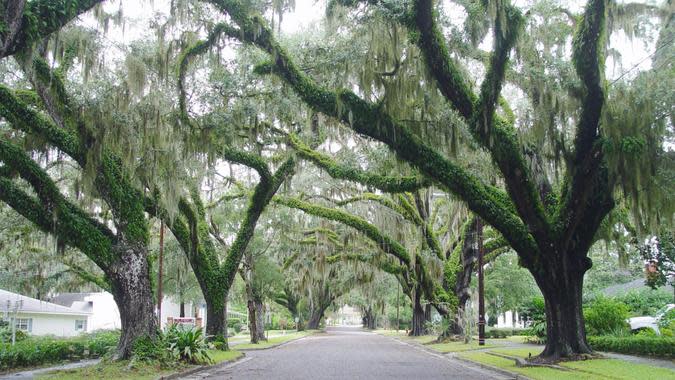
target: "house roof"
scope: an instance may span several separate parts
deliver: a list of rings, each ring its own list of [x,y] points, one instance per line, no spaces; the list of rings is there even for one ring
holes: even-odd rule
[[[40,300],[4,290],[0,289],[0,312],[8,311],[11,313],[14,309],[15,302],[21,301],[21,305],[17,311],[21,313],[40,313],[47,314],[70,315],[88,315],[89,313],[73,309],[73,308],[60,305]]]

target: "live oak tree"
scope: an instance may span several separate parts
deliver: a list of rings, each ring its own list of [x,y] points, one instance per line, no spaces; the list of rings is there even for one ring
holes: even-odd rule
[[[88,257],[103,271],[105,280],[118,305],[122,322],[122,333],[117,352],[117,357],[126,358],[131,354],[134,342],[140,338],[152,338],[156,332],[157,325],[154,313],[147,248],[148,237],[148,223],[144,213],[142,193],[135,186],[129,173],[118,156],[111,150],[103,148],[99,157],[93,157],[87,152],[97,145],[97,136],[93,133],[94,127],[77,112],[67,92],[59,72],[54,72],[40,56],[35,57],[28,51],[24,51],[26,72],[48,115],[40,113],[19,99],[12,90],[4,86],[0,87],[0,113],[11,128],[32,137],[42,139],[51,146],[67,155],[83,170],[88,169],[94,173],[93,186],[98,196],[112,210],[114,230],[94,217],[67,197],[42,167],[17,145],[3,138],[1,144],[2,175],[0,197],[4,202],[43,230],[56,236],[62,243],[78,249]],[[30,192],[15,181],[18,177],[30,185]]]
[[[385,143],[400,159],[408,162],[441,187],[466,202],[469,209],[498,231],[519,256],[521,264],[532,273],[546,300],[547,344],[539,359],[544,361],[578,357],[592,352],[586,341],[581,301],[583,277],[592,264],[587,253],[601,222],[614,205],[615,179],[607,168],[606,130],[612,125],[601,125],[607,97],[604,68],[607,27],[608,1],[589,0],[580,19],[571,20],[576,29],[571,43],[575,104],[574,129],[561,176],[555,187],[548,185],[543,192],[518,137],[515,121],[501,95],[511,55],[527,20],[518,9],[506,2],[471,3],[481,13],[492,16],[488,23],[492,30],[493,50],[488,57],[482,82],[476,94],[458,61],[453,57],[438,22],[438,15],[432,0],[408,2],[367,2],[383,8],[395,17],[407,30],[410,41],[417,47],[431,79],[426,85],[435,86],[457,117],[452,123],[462,122],[467,126],[475,142],[489,154],[500,176],[497,186],[487,183],[440,153],[427,141],[415,134],[384,107],[351,90],[325,88],[300,70],[284,47],[280,45],[262,19],[252,14],[244,3],[231,0],[210,0],[211,4],[230,17],[231,24],[221,24],[217,32],[257,47],[269,54],[270,60],[256,67],[258,74],[275,74],[295,91],[300,98],[315,110],[339,120],[356,132]],[[672,215],[666,215],[665,222],[672,223]],[[569,123],[568,118],[554,124]],[[359,2],[344,2],[350,6]]]

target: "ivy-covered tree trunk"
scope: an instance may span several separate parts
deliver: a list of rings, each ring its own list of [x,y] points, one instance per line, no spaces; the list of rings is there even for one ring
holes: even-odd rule
[[[215,340],[221,340],[226,341],[227,336],[227,332],[226,328],[227,324],[226,315],[226,302],[227,296],[225,292],[221,292],[221,294],[214,294],[203,292],[206,304],[207,321],[206,326],[206,335]]]
[[[116,354],[116,358],[127,358],[131,356],[134,343],[137,339],[154,339],[158,326],[154,311],[152,289],[150,279],[146,250],[144,246],[125,245],[116,248],[119,258],[109,269],[108,275],[111,283],[111,291],[119,309],[121,321],[121,335]]]
[[[547,361],[551,360],[555,361],[561,358],[573,358],[585,354],[590,354],[592,351],[586,340],[582,303],[583,276],[590,267],[590,260],[584,256],[579,260],[570,260],[570,256],[564,255],[558,259],[547,265],[534,276],[544,296],[547,325],[547,340],[545,348],[540,356]]]

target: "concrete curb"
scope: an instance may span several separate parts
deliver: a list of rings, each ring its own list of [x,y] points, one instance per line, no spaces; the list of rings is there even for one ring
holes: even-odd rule
[[[229,365],[237,362],[245,358],[246,354],[242,351],[242,355],[235,359],[227,361],[212,365],[204,365],[193,368],[180,372],[175,373],[165,376],[158,378],[161,380],[168,380],[177,379],[182,377],[189,376],[202,371],[213,369]]]
[[[443,353],[432,349],[424,345],[414,341],[410,341],[410,342],[390,336],[385,336],[404,344],[416,347],[435,356],[440,356],[445,358],[446,360],[451,359],[456,359],[474,366],[485,369],[519,380],[531,380],[531,379],[521,374],[516,373],[497,367],[473,361],[459,356],[457,352],[453,352]],[[479,351],[486,351],[490,349],[479,349],[475,350],[462,351],[464,352]]]
[[[298,341],[314,335],[315,334],[310,334],[305,336],[294,339],[265,347],[257,348],[242,348],[238,349],[234,345],[234,349],[241,352],[262,351],[280,347],[290,343]]]

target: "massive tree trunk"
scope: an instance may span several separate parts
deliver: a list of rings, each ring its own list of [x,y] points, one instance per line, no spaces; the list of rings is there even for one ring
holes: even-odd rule
[[[376,329],[377,322],[376,319],[376,314],[373,310],[372,306],[369,306],[363,310],[363,326],[364,328],[372,330]]]
[[[425,335],[427,331],[426,326],[426,317],[425,308],[421,305],[422,289],[418,286],[413,292],[412,296],[413,306],[411,326],[409,336],[420,336]]]
[[[591,266],[590,259],[580,255],[561,255],[553,258],[554,262],[548,261],[542,262],[542,269],[534,275],[535,279],[541,290],[544,297],[547,323],[547,342],[544,350],[536,360],[540,361],[556,361],[562,358],[575,359],[586,354],[593,353],[586,340],[582,303],[583,278],[585,273]]]
[[[206,334],[209,340],[221,341],[225,342],[225,349],[227,346],[227,334],[226,303],[227,296],[222,292],[219,294],[208,294],[204,292],[206,307],[207,318],[206,325]]]
[[[319,305],[311,310],[309,319],[307,323],[307,329],[314,330],[320,328],[320,323],[324,316],[325,312],[329,305]]]
[[[145,246],[133,247],[129,245],[115,248],[119,258],[109,269],[107,274],[111,281],[111,290],[120,313],[122,334],[119,341],[116,355],[116,359],[125,359],[131,356],[134,343],[138,338],[146,338],[153,339],[157,330],[158,326],[154,312],[152,290]]]

